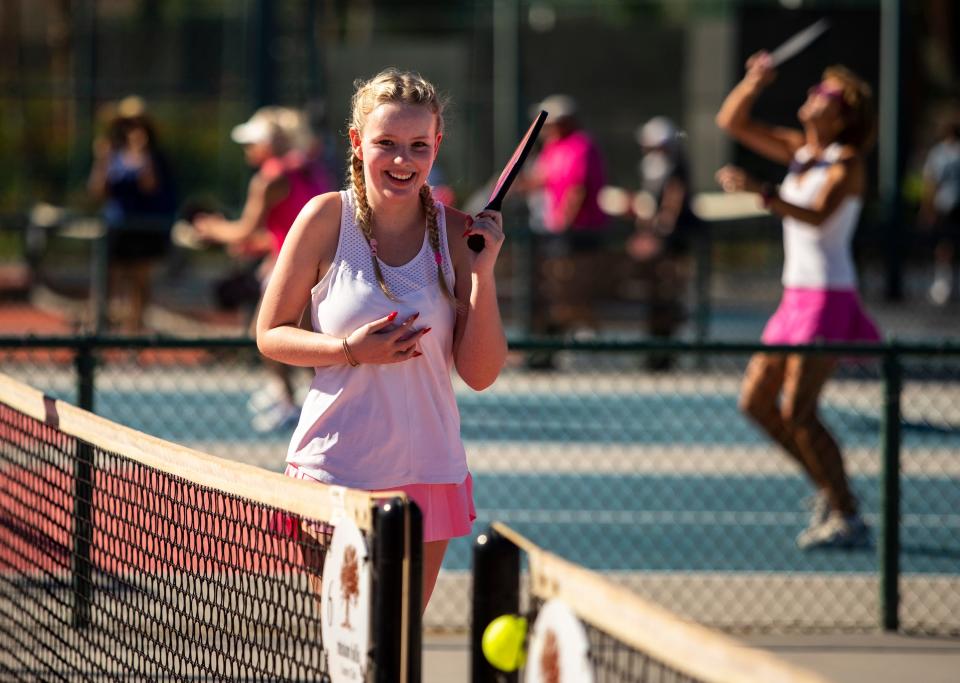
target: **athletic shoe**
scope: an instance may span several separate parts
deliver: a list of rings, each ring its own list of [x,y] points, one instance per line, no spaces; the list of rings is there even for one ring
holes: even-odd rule
[[[846,516],[833,510],[824,522],[814,527],[804,530],[796,539],[797,546],[804,550],[819,548],[851,548],[868,546],[870,542],[870,534],[869,529],[863,519],[857,514]]]
[[[824,491],[818,490],[817,492],[804,499],[803,504],[806,509],[810,511],[811,516],[807,528],[810,529],[821,524],[826,521],[831,511],[828,496]]]
[[[300,409],[289,403],[279,403],[252,417],[251,424],[254,430],[260,433],[266,433],[288,428],[295,426],[299,419],[300,413]]]

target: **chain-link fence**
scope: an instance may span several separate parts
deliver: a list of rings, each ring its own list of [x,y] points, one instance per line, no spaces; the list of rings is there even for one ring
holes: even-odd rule
[[[960,346],[906,345],[843,348],[846,357],[823,392],[819,415],[841,446],[850,484],[870,531],[867,541],[851,549],[799,549],[795,540],[812,514],[803,504],[813,491],[798,466],[742,413],[740,393],[749,356],[766,347],[750,344],[662,345],[629,343],[516,343],[507,368],[493,388],[478,394],[457,385],[464,437],[475,485],[479,529],[494,520],[504,521],[559,555],[604,572],[675,611],[711,625],[738,631],[867,630],[883,626],[940,635],[960,630]],[[76,339],[0,339],[0,370],[56,396],[88,406],[109,419],[176,442],[275,471],[281,471],[292,424],[256,421],[271,409],[264,395],[273,382],[249,340],[110,340]],[[428,628],[464,629],[468,613],[470,537],[453,541],[425,623]],[[524,358],[533,352],[553,354],[553,371],[525,370]],[[673,368],[668,372],[648,371],[651,354]],[[308,371],[294,377],[299,393],[306,390],[310,377]],[[824,358],[823,348],[801,351],[803,359]]]

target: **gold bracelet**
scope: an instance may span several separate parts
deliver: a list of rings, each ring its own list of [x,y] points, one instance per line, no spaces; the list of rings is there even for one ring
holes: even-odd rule
[[[347,338],[342,338],[342,348],[346,359],[350,366],[355,367],[359,366],[360,364],[352,355],[348,345]]]

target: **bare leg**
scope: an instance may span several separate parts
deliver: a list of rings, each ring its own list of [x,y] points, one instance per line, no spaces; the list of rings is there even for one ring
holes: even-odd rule
[[[107,327],[111,329],[125,321],[129,308],[128,293],[126,284],[131,276],[129,264],[122,262],[110,263],[108,277],[108,286],[105,304],[105,318],[107,322]]]
[[[322,606],[322,589],[323,567],[327,550],[331,539],[324,530],[315,528],[313,523],[301,522],[301,540],[298,546],[303,567],[307,572],[311,588],[318,605]]]
[[[445,539],[440,541],[425,542],[423,548],[423,594],[422,611],[425,611],[435,586],[442,563],[449,541]]]
[[[129,297],[130,305],[127,312],[126,327],[128,332],[141,332],[144,328],[144,314],[150,298],[151,286],[152,264],[148,261],[138,261],[130,265],[130,272]]]
[[[750,417],[794,459],[798,462],[817,488],[825,490],[829,484],[813,460],[813,466],[794,438],[789,425],[785,423],[778,406],[778,398],[784,383],[786,357],[782,355],[758,353],[751,358],[744,377],[739,403],[740,410]]]
[[[839,447],[832,435],[819,419],[817,412],[818,402],[824,386],[836,368],[836,359],[831,357],[792,354],[787,358],[781,411],[783,419],[805,459],[822,477],[831,507],[845,515],[856,513],[856,501],[850,490]]]

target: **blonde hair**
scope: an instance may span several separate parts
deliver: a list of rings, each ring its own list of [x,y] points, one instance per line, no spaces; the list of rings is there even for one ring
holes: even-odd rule
[[[358,80],[352,100],[350,127],[358,132],[362,131],[368,116],[377,106],[388,103],[397,103],[427,107],[434,114],[438,133],[442,133],[444,124],[443,113],[445,103],[433,85],[418,74],[390,68],[381,72],[366,82]],[[369,245],[376,279],[383,293],[394,302],[398,300],[387,285],[377,258],[377,242],[373,235],[373,215],[367,199],[363,162],[351,147],[348,160],[349,174],[347,180],[353,188],[356,206],[355,212],[357,224]],[[439,230],[438,211],[429,185],[425,183],[418,194],[426,217],[428,237],[436,262],[439,287],[446,298],[456,305],[456,299],[447,284],[443,271],[443,261]]]
[[[839,142],[853,146],[859,153],[865,153],[874,144],[876,137],[876,115],[872,90],[869,84],[848,68],[840,64],[826,68],[821,79],[837,80],[841,85],[844,110],[845,127],[838,137]]]

